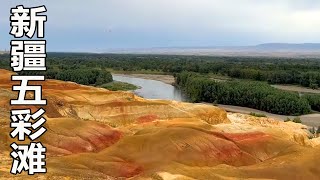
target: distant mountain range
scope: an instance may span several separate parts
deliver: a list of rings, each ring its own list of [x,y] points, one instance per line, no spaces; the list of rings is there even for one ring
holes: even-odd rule
[[[98,50],[92,53],[104,53],[127,54],[148,54],[171,55],[192,55],[215,56],[260,56],[281,57],[304,58],[320,58],[320,43],[303,43],[299,44],[281,43],[267,43],[251,46],[224,46],[202,47],[170,47],[148,48],[114,49],[102,50]],[[0,51],[0,54],[6,54],[11,52],[5,51]]]
[[[253,47],[259,48],[257,49],[268,50],[306,50],[310,51],[315,50],[320,50],[320,43],[309,43],[297,44],[279,43],[268,43],[264,44],[261,44]]]
[[[144,54],[159,54],[182,55],[196,55],[219,56],[263,56],[286,57],[293,57],[316,58],[320,58],[320,43],[306,43],[300,44],[278,43],[264,43],[266,44],[261,44],[253,46],[226,46],[204,47],[183,47],[161,48],[155,48],[133,49],[116,49],[105,51],[108,53],[121,53]]]

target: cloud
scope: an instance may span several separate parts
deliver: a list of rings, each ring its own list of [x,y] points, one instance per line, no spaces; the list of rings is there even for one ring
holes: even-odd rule
[[[320,8],[320,1],[316,0],[291,0],[293,1],[289,1],[288,3],[291,8],[295,10],[319,10]]]
[[[9,8],[21,3],[30,6],[44,4],[47,6],[48,12],[47,32],[49,37],[54,37],[57,44],[57,37],[61,37],[61,41],[71,36],[79,41],[77,44],[72,43],[73,46],[84,46],[83,43],[88,42],[94,46],[118,47],[163,46],[190,46],[213,45],[244,45],[268,42],[320,42],[320,1],[316,0],[194,0],[95,0],[85,1],[71,0],[65,1],[59,0],[51,1],[47,0],[35,1],[22,0],[24,1],[11,0],[4,3],[0,10],[0,17],[7,17]],[[8,25],[0,21],[1,26]],[[58,46],[53,43],[52,46]]]

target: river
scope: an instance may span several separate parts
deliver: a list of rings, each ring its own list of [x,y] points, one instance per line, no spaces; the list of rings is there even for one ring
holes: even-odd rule
[[[140,78],[130,77],[126,75],[117,75],[113,74],[113,80],[133,84],[140,87],[140,88],[134,91],[133,92],[137,95],[147,99],[162,99],[180,101],[187,101],[188,99],[179,89],[169,84],[160,81],[145,79]]]

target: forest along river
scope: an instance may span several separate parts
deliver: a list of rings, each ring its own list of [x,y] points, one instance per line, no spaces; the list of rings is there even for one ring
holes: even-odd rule
[[[180,101],[187,102],[188,98],[177,88],[170,84],[169,84],[167,75],[142,75],[112,74],[115,81],[125,82],[128,83],[133,84],[141,88],[134,91],[133,92],[137,95],[147,99],[162,99]],[[264,114],[270,117],[277,119],[285,120],[289,117],[291,120],[295,116],[290,116],[278,115],[265,112],[250,108],[236,106],[226,105],[217,105],[220,107],[226,110],[226,111],[239,113],[248,114],[252,112],[255,113]],[[320,126],[320,114],[312,114],[300,116],[301,120],[302,120],[303,124],[308,125],[306,126],[316,127]],[[160,76],[163,76],[163,83]],[[155,78],[157,80],[151,80]],[[209,104],[208,102],[204,104]],[[170,81],[173,83],[173,80]],[[144,78],[144,76],[148,76]]]

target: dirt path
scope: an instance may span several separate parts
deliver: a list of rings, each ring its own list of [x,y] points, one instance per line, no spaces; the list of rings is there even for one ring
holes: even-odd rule
[[[291,85],[271,85],[272,87],[283,90],[290,91],[298,92],[303,93],[313,93],[320,94],[320,90],[318,89],[314,89],[303,87]]]
[[[263,114],[269,117],[285,121],[288,118],[292,119],[296,116],[291,116],[279,115],[266,112],[250,108],[236,106],[226,105],[218,105],[218,107],[222,108],[229,112],[241,113],[246,114],[250,114],[251,112],[261,114]],[[305,115],[299,116],[303,124],[308,125],[306,126],[319,127],[320,125],[320,114],[308,114],[310,115]]]

